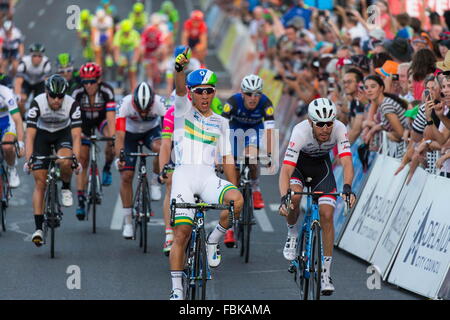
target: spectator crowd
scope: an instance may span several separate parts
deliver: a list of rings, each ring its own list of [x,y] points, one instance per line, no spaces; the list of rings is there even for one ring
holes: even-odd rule
[[[322,10],[308,5],[302,0],[237,0],[216,2],[222,9],[239,18],[247,25],[259,59],[259,68],[268,68],[276,72],[275,78],[283,83],[284,94],[290,95],[298,100],[297,114],[299,121],[306,117],[308,103],[319,97],[328,97],[338,106],[338,119],[348,126],[350,143],[359,143],[358,152],[363,165],[367,167],[369,151],[379,151],[384,139],[388,140],[390,154],[402,160],[398,173],[409,163],[411,167],[408,180],[419,165],[434,171],[438,170],[442,176],[450,177],[450,10],[439,13],[433,8],[424,8],[426,13],[414,18],[404,11],[395,15],[390,12],[392,1],[376,0],[335,1],[331,10]],[[398,0],[395,5],[406,6],[406,0]],[[327,3],[331,1],[315,1]]]

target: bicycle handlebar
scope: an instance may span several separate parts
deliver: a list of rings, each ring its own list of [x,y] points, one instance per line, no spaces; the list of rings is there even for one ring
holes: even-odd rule
[[[124,153],[126,152],[122,149],[120,152],[119,158],[121,162],[124,162],[125,160],[125,156],[146,157],[158,156],[160,154],[158,153],[153,152],[147,153],[140,153],[136,152],[128,153]]]
[[[115,137],[98,137],[95,135],[93,135],[89,137],[84,138],[87,140],[92,141],[102,141],[107,142],[105,141],[110,141],[114,142],[115,141]]]

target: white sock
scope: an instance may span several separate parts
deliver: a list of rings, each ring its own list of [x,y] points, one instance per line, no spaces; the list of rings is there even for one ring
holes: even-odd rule
[[[324,261],[323,272],[329,275],[330,275],[332,259],[332,256],[324,256]]]
[[[173,229],[169,228],[166,228],[165,232],[166,240],[167,241],[173,241]]]
[[[122,210],[125,224],[131,224],[132,222],[132,208],[123,208]]]
[[[182,283],[183,271],[171,271],[172,287],[172,289],[178,289],[182,290],[183,288]]]
[[[208,243],[213,243],[215,244],[220,242],[220,241],[223,237],[227,229],[223,228],[219,223],[214,229],[209,236],[207,240]]]
[[[288,231],[288,235],[289,237],[293,237],[298,235],[298,229],[297,224],[291,225],[287,224]]]
[[[251,184],[252,182],[252,187],[253,191],[260,191],[259,180],[259,178],[253,180],[252,178]]]

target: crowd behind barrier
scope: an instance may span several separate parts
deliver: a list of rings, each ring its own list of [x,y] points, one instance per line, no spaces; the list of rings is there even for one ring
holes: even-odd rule
[[[338,119],[347,125],[354,159],[355,173],[354,190],[360,197],[355,209],[345,217],[342,203],[338,203],[335,215],[336,245],[376,265],[385,280],[430,298],[448,298],[450,252],[445,249],[439,252],[427,252],[425,235],[432,237],[426,229],[423,235],[417,236],[417,225],[421,220],[424,228],[439,228],[442,246],[450,240],[450,220],[445,214],[448,201],[444,195],[438,198],[439,192],[450,187],[450,129],[450,3],[434,1],[351,1],[325,1],[208,1],[206,8],[209,25],[221,60],[231,76],[233,85],[236,90],[243,75],[252,72],[264,78],[264,91],[274,102],[276,108],[275,117],[280,139],[280,157],[283,156],[293,127],[305,118],[309,102],[318,97],[328,97],[338,106]],[[342,185],[339,162],[337,158],[333,164],[338,185]],[[370,5],[375,5],[380,18],[374,21],[370,19]],[[422,219],[425,206],[429,209],[428,223]],[[359,221],[358,232],[355,232],[355,221]],[[429,201],[434,202],[431,209],[427,207]],[[417,263],[418,256],[425,260]],[[414,259],[405,256],[413,254]]]

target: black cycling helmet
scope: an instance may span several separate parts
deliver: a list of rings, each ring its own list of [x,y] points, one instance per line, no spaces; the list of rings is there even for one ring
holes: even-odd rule
[[[51,75],[46,81],[45,84],[46,92],[53,98],[57,97],[59,98],[63,98],[68,90],[69,86],[68,83],[65,78],[58,74],[53,74],[55,75]]]
[[[36,52],[43,53],[45,52],[45,48],[42,44],[38,43],[34,43],[29,46],[29,52],[32,53]]]

